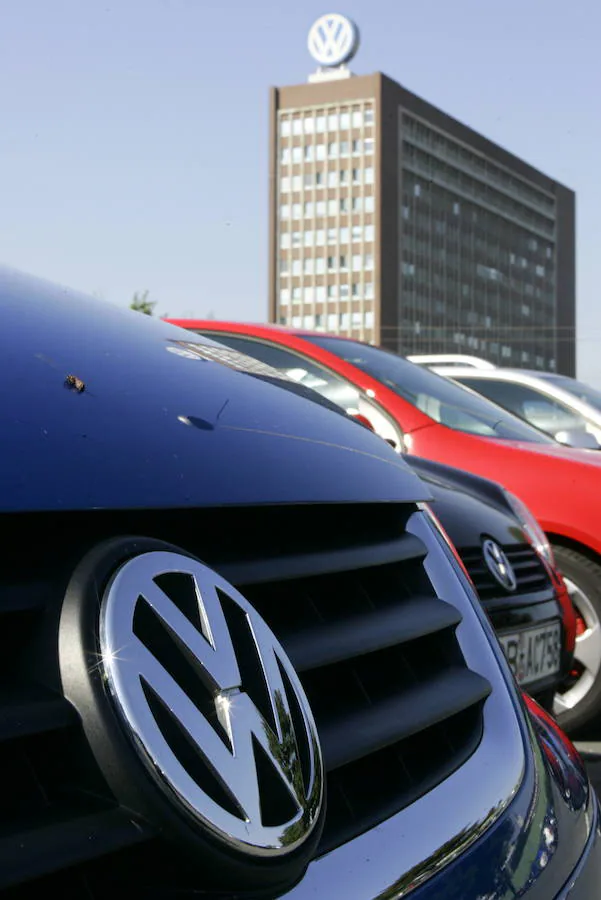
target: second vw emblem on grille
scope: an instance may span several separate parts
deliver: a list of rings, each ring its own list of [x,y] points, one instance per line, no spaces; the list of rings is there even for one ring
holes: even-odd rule
[[[315,724],[300,681],[279,642],[257,612],[234,587],[202,563],[176,553],[158,551],[142,554],[123,564],[109,584],[101,606],[100,645],[102,663],[113,700],[140,753],[156,779],[190,814],[226,843],[246,853],[266,856],[286,853],[300,846],[312,831],[321,809],[323,788],[322,760]]]
[[[490,539],[486,539],[483,543],[483,553],[484,559],[489,570],[495,579],[508,591],[514,591],[517,586],[517,579],[514,571],[505,553],[499,545],[494,541]]]

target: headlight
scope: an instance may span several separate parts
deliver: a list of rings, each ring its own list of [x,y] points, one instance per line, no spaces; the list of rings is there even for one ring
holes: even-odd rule
[[[555,564],[552,549],[548,539],[545,533],[534,516],[525,504],[517,497],[509,491],[504,490],[504,494],[510,506],[518,519],[523,530],[534,548],[547,562],[553,568]]]

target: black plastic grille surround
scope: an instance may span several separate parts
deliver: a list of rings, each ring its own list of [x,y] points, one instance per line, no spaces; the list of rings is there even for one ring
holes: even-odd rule
[[[486,564],[481,547],[460,549],[460,555],[482,601],[500,598],[508,598],[512,601],[523,595],[531,599],[531,595],[544,591],[548,592],[551,587],[550,579],[540,558],[534,549],[526,543],[516,543],[502,547],[514,571],[517,582],[516,590],[508,592],[494,577]]]
[[[153,832],[152,823],[137,822],[117,804],[88,747],[77,715],[61,693],[56,640],[62,599],[72,571],[87,549],[107,537],[135,532],[162,539],[198,556],[230,580],[260,612],[285,648],[298,671],[318,725],[327,775],[327,818],[319,853],[329,850],[402,809],[442,781],[475,751],[483,733],[483,704],[491,689],[488,681],[466,667],[455,633],[461,613],[434,593],[423,564],[428,547],[404,529],[414,506],[374,506],[256,510],[116,516],[108,514],[13,518],[0,595],[0,888],[11,888],[10,897],[33,897],[55,888],[65,897],[104,898],[108,891],[131,898],[186,896],[186,889],[203,890],[202,877]]]

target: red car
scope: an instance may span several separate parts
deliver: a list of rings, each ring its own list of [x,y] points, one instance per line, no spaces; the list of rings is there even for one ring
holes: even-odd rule
[[[557,701],[556,711],[564,728],[573,730],[601,715],[601,532],[599,510],[601,503],[601,453],[566,448],[484,398],[390,352],[360,342],[321,333],[296,331],[275,326],[194,320],[172,320],[176,324],[215,339],[287,373],[302,384],[315,389],[349,411],[367,417],[377,432],[401,451],[467,470],[501,483],[532,510],[550,539],[558,567],[563,573],[578,614],[578,635],[573,678]]]

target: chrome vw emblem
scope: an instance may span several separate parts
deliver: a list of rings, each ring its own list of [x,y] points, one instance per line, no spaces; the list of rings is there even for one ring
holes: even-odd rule
[[[483,542],[483,553],[484,559],[489,570],[498,583],[508,591],[514,591],[517,586],[517,580],[513,569],[505,553],[499,545],[491,539],[488,539]]]
[[[229,845],[250,854],[271,856],[289,852],[304,842],[317,822],[323,798],[323,767],[315,724],[302,686],[286,654],[262,618],[237,590],[205,565],[180,554],[162,551],[145,553],[125,563],[111,580],[102,601],[100,623],[101,659],[112,698],[142,758],[162,788],[192,816]]]
[[[357,51],[359,43],[359,33],[355,24],[345,17],[339,14],[329,14],[323,16],[314,23],[310,30],[308,40],[308,49],[315,60],[322,66],[333,67],[341,65],[351,59]]]

